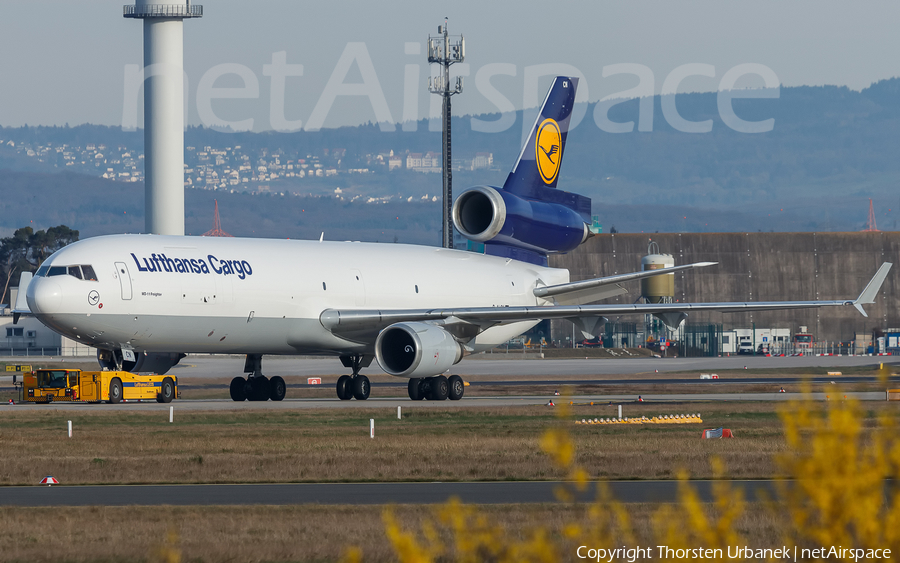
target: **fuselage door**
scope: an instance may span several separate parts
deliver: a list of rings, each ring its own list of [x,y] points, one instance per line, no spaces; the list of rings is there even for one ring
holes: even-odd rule
[[[121,296],[123,300],[132,300],[132,287],[131,280],[127,265],[123,262],[116,262],[115,264],[117,272],[117,276],[119,279],[121,291]]]

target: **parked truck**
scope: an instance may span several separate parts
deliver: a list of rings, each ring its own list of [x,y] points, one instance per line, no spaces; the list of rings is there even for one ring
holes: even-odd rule
[[[49,403],[55,401],[74,401],[96,403],[104,402],[118,403],[124,400],[146,400],[153,399],[161,403],[168,403],[178,396],[177,379],[169,376],[153,375],[139,375],[123,371],[84,371],[77,369],[40,369],[24,374],[23,389],[24,400],[37,403]]]

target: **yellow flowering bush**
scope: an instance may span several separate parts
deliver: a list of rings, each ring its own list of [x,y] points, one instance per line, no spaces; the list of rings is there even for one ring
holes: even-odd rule
[[[808,546],[839,546],[866,549],[891,549],[893,554],[900,553],[900,488],[890,480],[900,480],[900,442],[895,435],[897,428],[893,419],[882,415],[872,427],[866,427],[860,405],[852,400],[826,402],[824,408],[810,399],[789,404],[780,414],[788,450],[775,460],[784,478],[777,483],[777,496],[768,503],[770,515],[778,524],[785,545]],[[602,482],[597,484],[597,499],[556,532],[537,524],[531,529],[512,532],[491,521],[475,507],[455,501],[436,507],[433,519],[422,523],[420,530],[403,530],[389,508],[384,513],[385,530],[400,563],[426,563],[434,561],[478,562],[539,562],[571,559],[578,545],[613,546],[635,546],[637,539],[626,508],[614,499]],[[747,508],[741,492],[728,485],[724,464],[713,458],[714,483],[712,503],[703,502],[683,471],[679,473],[678,503],[658,507],[651,517],[650,538],[643,538],[646,545],[664,545],[676,550],[700,547],[723,550],[716,560],[727,561],[728,546],[746,546],[737,524]],[[577,464],[575,444],[561,424],[547,430],[540,439],[540,449],[552,459],[570,485],[556,491],[560,500],[572,501],[575,492],[586,490],[589,484],[588,473]],[[348,553],[348,560],[363,560],[363,553],[357,550]],[[568,413],[564,401],[559,416],[566,420]],[[852,555],[842,554],[838,559],[853,560]],[[625,557],[617,555],[613,560],[626,561]]]

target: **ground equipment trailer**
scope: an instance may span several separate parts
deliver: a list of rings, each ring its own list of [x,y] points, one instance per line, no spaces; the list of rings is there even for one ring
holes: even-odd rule
[[[101,402],[118,403],[124,400],[146,400],[153,399],[161,403],[167,403],[177,397],[177,379],[169,376],[153,375],[139,375],[123,371],[84,371],[76,369],[40,369],[25,374],[23,389],[24,399],[31,402],[46,403],[57,401]]]

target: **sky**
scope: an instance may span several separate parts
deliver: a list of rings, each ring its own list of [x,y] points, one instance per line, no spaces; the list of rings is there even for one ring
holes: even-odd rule
[[[453,114],[479,114],[537,105],[553,74],[580,75],[579,99],[593,101],[628,90],[639,83],[635,74],[612,74],[618,64],[643,69],[642,85],[656,93],[686,65],[713,65],[713,76],[689,75],[674,83],[677,91],[717,91],[727,71],[747,63],[770,70],[782,86],[841,84],[857,91],[880,79],[900,76],[899,3],[895,1],[777,0],[738,1],[630,0],[508,1],[460,0],[440,3],[420,0],[314,2],[290,0],[210,0],[204,3],[204,17],[184,22],[184,61],[188,84],[188,123],[258,130],[295,130],[427,117],[438,109],[427,90],[426,40],[448,16],[451,34],[462,33],[466,39],[466,64],[453,67],[465,77],[464,91],[453,98]],[[0,126],[83,124],[142,126],[140,101],[126,99],[126,80],[142,61],[142,24],[122,17],[122,3],[103,0],[0,0]],[[280,61],[287,66],[283,104],[272,93],[273,78],[265,72]],[[763,87],[763,78],[752,73],[739,78],[736,87]],[[223,98],[218,88],[238,88],[243,98]]]

